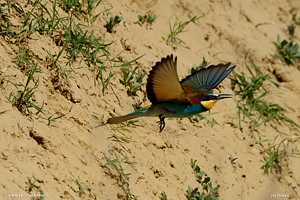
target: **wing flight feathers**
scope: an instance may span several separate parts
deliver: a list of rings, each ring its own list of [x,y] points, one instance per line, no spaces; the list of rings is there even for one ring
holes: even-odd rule
[[[149,100],[154,104],[165,101],[190,102],[194,104],[198,104],[201,100],[202,96],[212,91],[216,87],[234,70],[236,66],[230,67],[231,63],[214,65],[202,69],[190,75],[183,79],[179,82],[177,71],[177,56],[173,61],[173,55],[170,55],[155,64],[150,73],[147,80],[147,85],[146,87]]]
[[[204,68],[188,76],[184,79],[181,80],[181,86],[187,91],[188,91],[192,92],[196,94],[202,92],[208,92],[215,88],[216,87],[233,71],[236,66],[234,66],[230,68],[229,67],[231,63],[226,63],[228,64],[224,64],[212,65],[207,68]]]
[[[183,89],[180,84],[177,73],[177,56],[173,61],[173,55],[165,57],[167,58],[162,58],[161,62],[157,62],[150,72],[149,77],[148,75],[146,90],[147,88],[147,94],[149,99],[153,104],[164,101],[172,101],[187,102],[186,98],[185,93]]]

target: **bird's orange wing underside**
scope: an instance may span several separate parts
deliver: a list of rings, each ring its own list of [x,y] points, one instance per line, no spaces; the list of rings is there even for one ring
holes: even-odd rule
[[[174,61],[172,55],[166,58],[162,58],[161,62],[157,62],[155,66],[151,70],[147,80],[147,94],[149,99],[152,103],[156,103],[164,101],[172,101],[187,102],[185,93],[179,82],[177,71],[177,56]]]

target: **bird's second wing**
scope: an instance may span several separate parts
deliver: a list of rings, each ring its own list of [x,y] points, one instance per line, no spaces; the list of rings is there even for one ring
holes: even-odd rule
[[[183,89],[185,90],[187,98],[193,103],[197,103],[198,104],[201,100],[202,99],[198,99],[199,102],[196,102],[195,98],[193,97],[197,96],[201,97],[203,95],[200,93],[207,93],[209,92],[216,87],[233,71],[236,66],[234,66],[230,68],[229,67],[231,63],[226,63],[228,64],[224,64],[212,65],[206,68],[204,68],[188,76],[180,82]]]
[[[162,58],[161,62],[157,62],[150,72],[149,77],[148,75],[146,90],[147,88],[147,94],[150,101],[154,104],[159,102],[168,101],[172,101],[187,102],[186,98],[185,93],[183,89],[180,84],[177,73],[177,56],[173,61],[173,55],[165,57],[167,58]]]

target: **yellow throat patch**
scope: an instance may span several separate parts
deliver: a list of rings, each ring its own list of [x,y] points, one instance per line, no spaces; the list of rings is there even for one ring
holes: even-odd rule
[[[201,103],[205,108],[209,110],[210,109],[211,109],[218,100],[212,100],[208,101],[202,101]]]

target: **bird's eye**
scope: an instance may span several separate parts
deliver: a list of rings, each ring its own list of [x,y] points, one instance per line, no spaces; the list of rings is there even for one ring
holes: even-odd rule
[[[218,98],[214,95],[208,95],[208,99],[211,100],[216,100]]]

